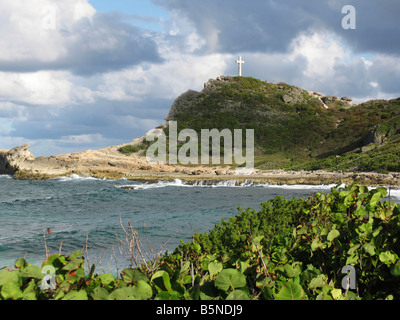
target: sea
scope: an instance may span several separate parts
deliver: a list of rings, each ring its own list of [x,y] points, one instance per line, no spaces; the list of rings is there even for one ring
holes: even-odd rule
[[[129,259],[125,256],[126,246],[121,243],[127,239],[124,230],[128,231],[129,222],[141,243],[142,252],[146,259],[150,259],[159,252],[172,252],[180,243],[192,241],[193,233],[206,233],[222,220],[239,214],[238,207],[245,209],[261,210],[261,203],[280,195],[289,199],[309,196],[317,192],[329,193],[333,185],[275,185],[246,182],[239,184],[231,180],[210,184],[200,181],[194,184],[186,184],[178,179],[171,182],[142,183],[126,180],[109,180],[75,175],[39,181],[28,181],[14,180],[10,175],[0,175],[0,268],[12,266],[18,258],[24,258],[30,263],[40,266],[48,254],[70,254],[82,249],[86,262],[85,268],[95,264],[97,273],[110,272],[117,276],[122,269],[129,266]],[[391,190],[391,201],[400,202],[400,190]]]

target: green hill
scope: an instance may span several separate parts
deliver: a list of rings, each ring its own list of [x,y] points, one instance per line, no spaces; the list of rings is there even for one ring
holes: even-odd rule
[[[200,136],[200,129],[254,129],[255,141],[255,167],[261,169],[275,169],[279,168],[299,170],[313,170],[396,171],[400,171],[400,147],[398,143],[400,136],[400,99],[390,100],[376,100],[356,105],[351,104],[351,99],[326,96],[283,83],[274,84],[249,77],[220,77],[206,83],[204,89],[200,92],[190,90],[178,97],[172,106],[166,120],[177,121],[179,131],[186,128],[194,129]],[[168,136],[168,127],[163,130]],[[224,147],[221,141],[221,153]]]

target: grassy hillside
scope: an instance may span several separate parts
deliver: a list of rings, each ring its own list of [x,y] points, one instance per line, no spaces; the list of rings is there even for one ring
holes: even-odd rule
[[[313,93],[284,83],[275,84],[248,77],[228,77],[222,80],[214,80],[208,83],[202,92],[194,92],[181,96],[179,102],[173,105],[167,119],[178,121],[178,131],[187,128],[195,129],[200,137],[200,129],[244,129],[254,129],[255,139],[255,166],[261,169],[309,169],[377,171],[398,171],[400,167],[399,154],[400,150],[397,143],[400,138],[400,99],[390,100],[376,100],[349,107],[345,100],[320,98]],[[223,141],[221,141],[221,154],[223,151]],[[168,127],[164,130],[168,136]]]

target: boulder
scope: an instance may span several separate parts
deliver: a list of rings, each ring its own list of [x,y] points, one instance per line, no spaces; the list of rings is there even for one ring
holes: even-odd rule
[[[335,96],[325,96],[321,98],[324,103],[326,104],[334,102],[338,100],[339,100],[339,98]]]
[[[370,128],[366,136],[364,137],[363,142],[365,146],[370,144],[373,143],[379,145],[380,145],[385,141],[386,135],[385,133],[382,133],[378,131],[378,127]]]

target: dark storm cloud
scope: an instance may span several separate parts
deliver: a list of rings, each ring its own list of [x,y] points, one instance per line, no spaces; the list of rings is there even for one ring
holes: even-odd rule
[[[332,1],[310,0],[301,1],[297,0],[254,0],[250,1],[228,0],[217,1],[213,0],[195,1],[179,0],[154,0],[154,2],[170,10],[175,10],[188,19],[194,24],[199,33],[207,39],[211,37],[213,32],[220,31],[218,35],[219,47],[214,49],[224,52],[253,52],[257,51],[270,52],[285,52],[293,39],[300,33],[310,29],[318,30],[325,29],[333,32],[342,37],[352,49],[362,53],[366,51],[398,54],[400,47],[400,0],[374,0]],[[357,22],[355,30],[346,30],[342,28],[342,20],[345,15],[342,11],[342,7],[349,4],[355,6]]]
[[[70,26],[70,30],[57,30],[63,39],[66,49],[66,54],[53,61],[38,61],[34,59],[29,59],[14,61],[0,61],[0,70],[12,72],[32,72],[40,70],[67,70],[79,75],[88,76],[109,71],[114,71],[146,62],[156,63],[163,62],[158,52],[157,46],[150,36],[145,34],[143,30],[132,25],[122,21],[123,17],[115,13],[110,14],[96,13],[91,23],[88,19],[82,19]]]

